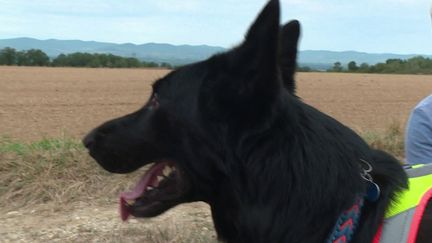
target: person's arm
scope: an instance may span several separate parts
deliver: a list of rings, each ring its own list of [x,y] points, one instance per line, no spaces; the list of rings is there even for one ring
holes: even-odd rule
[[[414,109],[410,117],[406,131],[405,146],[405,151],[406,159],[409,164],[419,164],[432,163],[432,110]]]

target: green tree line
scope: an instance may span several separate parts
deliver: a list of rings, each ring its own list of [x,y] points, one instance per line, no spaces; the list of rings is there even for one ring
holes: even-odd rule
[[[169,63],[161,63],[140,61],[137,58],[117,56],[112,54],[84,53],[79,52],[68,54],[61,54],[51,60],[48,55],[39,49],[34,49],[19,51],[9,47],[0,49],[0,65],[19,66],[42,66],[65,67],[100,67],[121,68],[144,67],[156,67],[173,68]]]
[[[421,56],[417,56],[406,60],[400,59],[389,59],[383,63],[379,63],[372,65],[365,63],[359,65],[354,61],[349,62],[345,68],[340,62],[334,63],[333,67],[327,70],[329,72],[340,72],[363,73],[372,73],[405,74],[432,74],[432,59]]]

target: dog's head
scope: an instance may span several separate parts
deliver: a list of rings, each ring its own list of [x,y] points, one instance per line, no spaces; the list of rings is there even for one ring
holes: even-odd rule
[[[105,169],[114,173],[128,173],[150,163],[155,163],[139,182],[134,190],[121,196],[121,206],[124,220],[130,214],[139,217],[149,217],[157,215],[180,203],[200,200],[204,201],[221,200],[220,195],[230,192],[223,188],[230,185],[230,171],[241,170],[242,165],[231,162],[242,160],[236,150],[241,147],[245,151],[249,139],[256,133],[261,132],[271,120],[278,103],[282,97],[282,93],[294,96],[294,73],[296,65],[297,42],[299,37],[299,25],[297,21],[292,21],[281,28],[279,24],[279,1],[271,0],[260,14],[247,33],[244,42],[237,47],[201,62],[179,68],[153,84],[153,92],[147,103],[137,111],[122,117],[106,122],[89,133],[83,141],[93,158]]]

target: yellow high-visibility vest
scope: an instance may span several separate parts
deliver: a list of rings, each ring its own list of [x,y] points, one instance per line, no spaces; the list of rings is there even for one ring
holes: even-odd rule
[[[432,203],[432,164],[426,165],[416,165],[406,170],[409,178],[409,189],[403,191],[398,195],[396,203],[390,206],[386,213],[386,216],[382,227],[382,231],[378,233],[374,240],[374,243],[415,243],[421,221],[424,215],[424,212],[428,204]]]

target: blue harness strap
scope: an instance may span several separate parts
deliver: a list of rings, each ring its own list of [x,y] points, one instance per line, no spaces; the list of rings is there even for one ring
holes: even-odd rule
[[[374,182],[372,177],[370,173],[373,169],[370,163],[365,160],[361,159],[359,160],[362,162],[360,175],[365,181],[367,186],[366,191],[364,195],[358,195],[352,207],[342,212],[326,242],[327,243],[346,243],[351,241],[354,232],[358,225],[360,219],[361,213],[362,208],[365,200],[372,202],[376,202],[379,198],[381,194],[380,187]]]
[[[360,218],[361,213],[361,209],[363,206],[364,200],[362,197],[358,197],[355,202],[353,206],[349,209],[343,212],[338,219],[326,243],[346,243],[350,241],[357,226]]]

